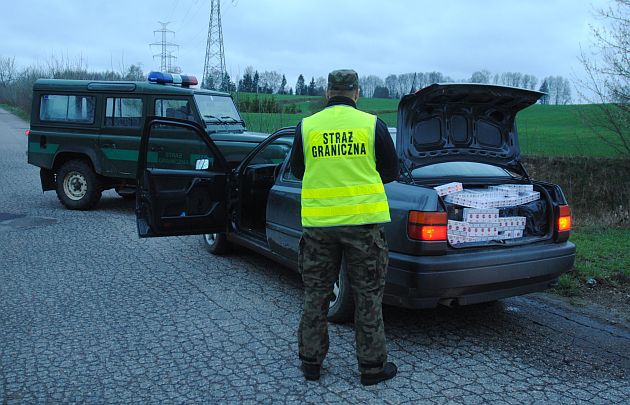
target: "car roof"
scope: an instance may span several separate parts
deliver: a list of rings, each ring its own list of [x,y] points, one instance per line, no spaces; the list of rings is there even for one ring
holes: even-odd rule
[[[79,91],[99,93],[125,93],[132,94],[181,95],[204,94],[219,96],[230,96],[226,93],[197,88],[190,88],[146,82],[134,81],[117,81],[83,80],[50,79],[38,79],[34,84],[33,91],[53,91],[74,92]]]

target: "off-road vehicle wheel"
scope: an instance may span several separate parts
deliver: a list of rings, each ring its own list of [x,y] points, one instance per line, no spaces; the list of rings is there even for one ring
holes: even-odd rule
[[[230,244],[226,237],[225,233],[215,233],[211,234],[206,234],[202,235],[204,245],[208,251],[212,254],[216,255],[220,255],[224,254],[228,252],[230,248]]]
[[[329,304],[329,309],[327,318],[330,322],[337,323],[346,323],[353,319],[354,315],[354,303],[352,291],[347,273],[345,261],[342,261],[341,269],[337,280],[334,285],[332,299]]]
[[[62,165],[56,174],[56,191],[59,201],[67,208],[73,210],[88,210],[94,207],[100,199],[102,191],[96,174],[88,163],[82,160],[71,160]]]

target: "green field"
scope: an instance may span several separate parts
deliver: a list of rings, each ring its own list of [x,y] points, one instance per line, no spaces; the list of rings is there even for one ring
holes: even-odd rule
[[[591,115],[600,113],[595,105],[542,105],[536,104],[522,111],[517,118],[517,126],[519,130],[519,140],[522,152],[527,155],[566,156],[602,156],[613,157],[618,155],[612,148],[608,146],[582,122],[581,115]],[[281,114],[243,113],[244,117],[250,130],[265,132],[270,132],[280,127],[294,125],[303,117],[319,110],[323,104],[323,99],[318,97],[279,95],[273,95],[282,107],[294,103],[301,112],[300,114]],[[398,100],[390,99],[376,99],[360,98],[358,105],[360,109],[376,114],[390,126],[395,128],[397,118],[396,113]],[[250,95],[240,93],[237,97],[249,97]],[[270,97],[267,95],[259,95],[259,97]],[[605,136],[612,137],[611,133]]]

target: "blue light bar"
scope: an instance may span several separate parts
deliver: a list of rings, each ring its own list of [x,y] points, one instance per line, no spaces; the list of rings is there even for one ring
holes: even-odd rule
[[[148,81],[152,83],[163,84],[168,84],[179,85],[185,87],[193,86],[198,84],[197,77],[190,75],[185,75],[173,74],[153,71],[148,74]]]
[[[173,82],[173,78],[171,74],[167,73],[153,71],[149,73],[148,80],[150,82],[161,84],[172,84]]]

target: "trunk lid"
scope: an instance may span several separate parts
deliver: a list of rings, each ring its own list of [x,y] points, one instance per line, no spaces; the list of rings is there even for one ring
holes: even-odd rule
[[[398,119],[396,135],[396,146],[399,157],[410,170],[419,167],[442,162],[457,161],[468,161],[492,164],[520,172],[520,151],[515,123],[515,117],[517,112],[535,103],[544,94],[540,92],[510,87],[480,84],[434,84],[403,97],[398,106]]]

